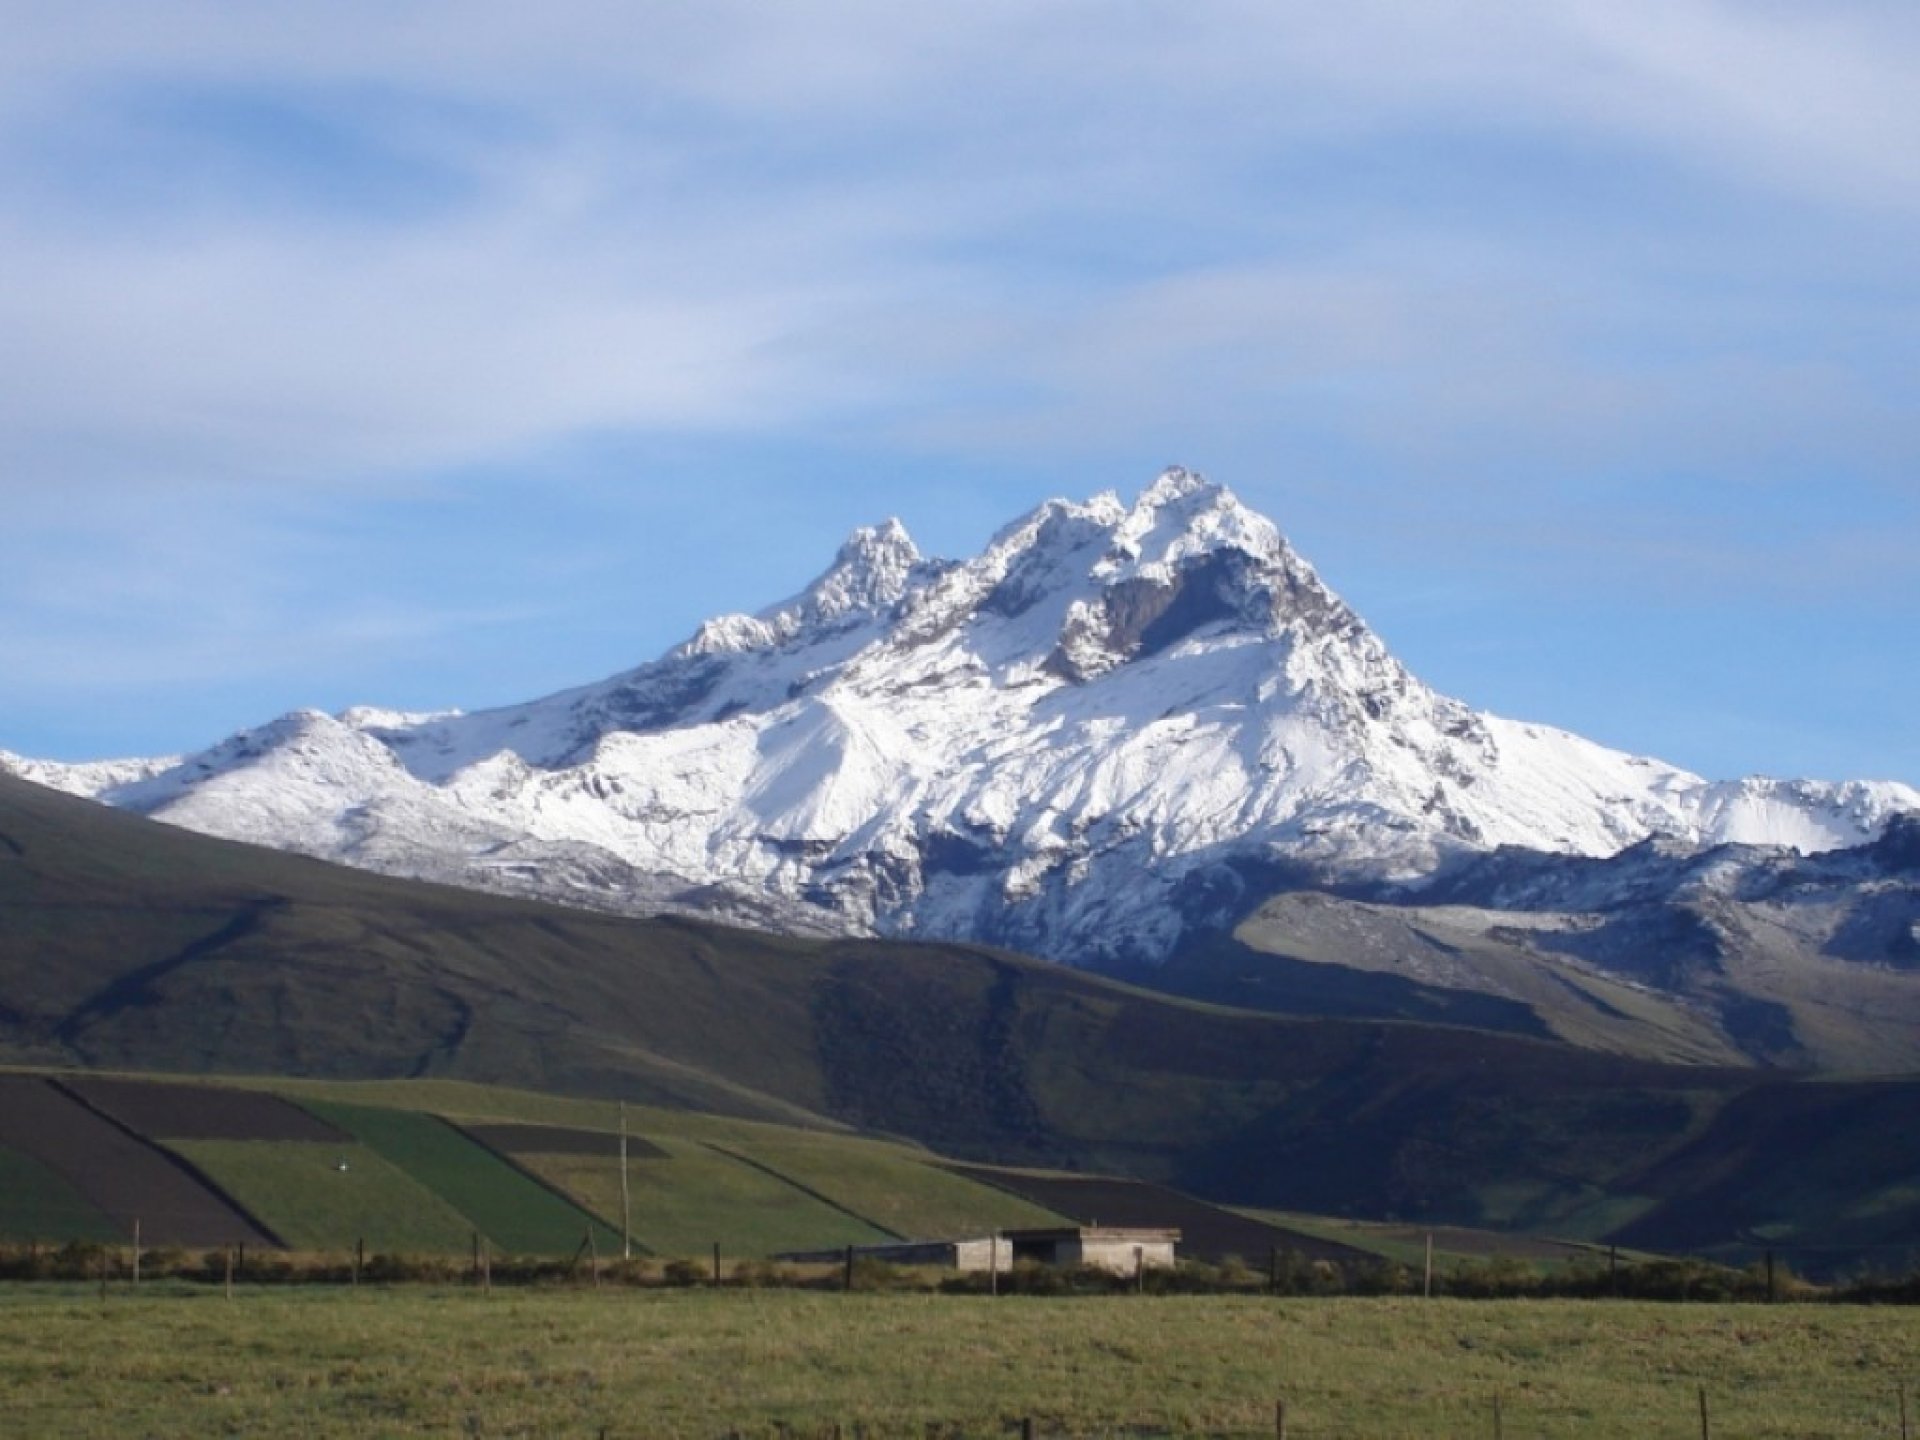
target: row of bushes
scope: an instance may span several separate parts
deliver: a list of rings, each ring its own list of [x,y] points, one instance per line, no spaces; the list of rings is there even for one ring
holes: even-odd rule
[[[1288,1296],[1383,1296],[1420,1294],[1425,1277],[1413,1267],[1386,1259],[1344,1264],[1282,1252],[1264,1269],[1231,1258],[1219,1265],[1192,1260],[1124,1276],[1097,1268],[1045,1266],[1023,1261],[997,1276],[901,1266],[858,1256],[851,1267],[743,1259],[722,1272],[721,1283],[731,1287],[876,1291],[937,1289],[944,1293],[1061,1296],[1119,1294],[1272,1294]],[[573,1285],[600,1285],[667,1288],[712,1285],[711,1261],[660,1258],[608,1259],[488,1256],[483,1272],[467,1256],[371,1254],[360,1264],[353,1255],[157,1248],[140,1252],[140,1276],[222,1285],[229,1276],[244,1284],[456,1284]],[[1611,1263],[1600,1256],[1545,1270],[1513,1257],[1495,1257],[1435,1270],[1433,1293],[1454,1298],[1611,1298],[1709,1302],[1782,1300],[1920,1304],[1920,1271],[1814,1286],[1779,1268],[1770,1283],[1763,1265],[1737,1269],[1692,1257]],[[130,1281],[134,1273],[132,1250],[75,1241],[64,1246],[0,1245],[0,1280]]]
[[[1123,1276],[1102,1270],[1023,1266],[998,1278],[998,1288],[1012,1293],[1058,1294],[1117,1293],[1136,1290],[1157,1294],[1264,1293],[1288,1296],[1387,1296],[1422,1294],[1427,1281],[1419,1269],[1384,1258],[1343,1264],[1282,1251],[1268,1268],[1258,1269],[1232,1258],[1218,1265],[1186,1260],[1171,1268]],[[1620,1298],[1681,1301],[1762,1301],[1770,1299],[1765,1267],[1737,1269],[1698,1259],[1656,1259],[1610,1265],[1603,1259],[1583,1260],[1552,1269],[1539,1268],[1513,1257],[1494,1257],[1435,1269],[1431,1293],[1451,1298]],[[1780,1269],[1775,1272],[1772,1299],[1857,1298],[1852,1287],[1815,1287]],[[954,1292],[985,1291],[993,1282],[981,1274],[950,1277],[941,1288]],[[1872,1292],[1871,1299],[1898,1299],[1900,1283],[1913,1290],[1919,1276]]]

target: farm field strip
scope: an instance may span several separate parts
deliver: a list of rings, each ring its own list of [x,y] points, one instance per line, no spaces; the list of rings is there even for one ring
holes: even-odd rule
[[[95,1211],[108,1217],[123,1235],[130,1235],[137,1219],[146,1243],[206,1247],[238,1243],[272,1246],[276,1239],[251,1217],[190,1172],[184,1163],[128,1133],[43,1078],[0,1074],[0,1144],[27,1155],[66,1182]]]
[[[1698,1393],[1707,1392],[1716,1436],[1769,1440],[1897,1435],[1897,1387],[1920,1366],[1920,1310],[1608,1303],[1113,1297],[1078,1300],[691,1290],[654,1292],[411,1290],[255,1291],[227,1303],[215,1289],[94,1301],[87,1287],[23,1286],[0,1290],[0,1375],[18,1433],[78,1437],[296,1433],[319,1440],[367,1434],[603,1434],[624,1439],[828,1434],[1005,1436],[1030,1417],[1041,1436],[1272,1436],[1276,1400],[1287,1402],[1290,1438],[1494,1435],[1496,1400],[1508,1434],[1539,1440],[1627,1440],[1699,1434]]]
[[[601,1248],[619,1244],[616,1232],[438,1116],[329,1102],[306,1102],[322,1118],[341,1127],[458,1212],[496,1247],[513,1254],[569,1254],[581,1247],[591,1227]]]
[[[297,1104],[274,1094],[231,1087],[117,1077],[73,1076],[61,1078],[60,1085],[141,1135],[160,1140],[303,1141],[337,1143],[349,1140],[347,1134]]]
[[[544,1124],[458,1121],[459,1127],[488,1148],[512,1156],[529,1154],[619,1156],[620,1134]],[[629,1133],[626,1139],[626,1152],[630,1161],[666,1158],[667,1152],[637,1134]]]
[[[468,1247],[473,1226],[465,1215],[368,1147],[350,1139],[340,1143],[209,1140],[170,1142],[170,1147],[189,1159],[255,1213],[266,1219],[289,1246],[297,1250],[346,1251],[363,1241],[370,1253],[419,1254],[458,1252]]]
[[[781,1251],[879,1243],[891,1237],[872,1225],[829,1206],[790,1183],[698,1141],[655,1136],[667,1158],[634,1163],[629,1168],[633,1237],[647,1252],[665,1256],[703,1256],[716,1241],[735,1257],[762,1257]],[[619,1165],[613,1156],[543,1155],[518,1156],[521,1163],[617,1226],[621,1212]]]
[[[844,1137],[798,1137],[731,1144],[717,1147],[752,1161],[816,1193],[842,1209],[902,1238],[920,1240],[966,1238],[1004,1229],[1064,1224],[1064,1217],[1002,1190],[968,1179],[932,1161],[907,1156],[892,1147]]]
[[[0,1237],[53,1242],[70,1241],[117,1243],[125,1238],[112,1220],[89,1203],[68,1181],[29,1155],[0,1146]]]

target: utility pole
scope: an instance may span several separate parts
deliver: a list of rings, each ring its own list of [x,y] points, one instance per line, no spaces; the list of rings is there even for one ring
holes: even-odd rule
[[[628,1140],[625,1103],[623,1099],[619,1106],[620,1129],[619,1146],[622,1219],[623,1259],[628,1260],[632,1258],[629,1179],[628,1168]]]

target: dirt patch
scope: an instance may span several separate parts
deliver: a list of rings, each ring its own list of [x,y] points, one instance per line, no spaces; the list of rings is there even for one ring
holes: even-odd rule
[[[134,1135],[44,1079],[27,1076],[0,1076],[0,1144],[25,1154],[67,1181],[82,1197],[130,1236],[137,1218],[145,1244],[211,1247],[234,1243],[276,1247],[277,1239],[208,1183],[186,1163]]]
[[[89,1104],[139,1133],[165,1139],[348,1142],[351,1138],[343,1131],[285,1099],[272,1094],[214,1086],[89,1077],[66,1080],[65,1087]]]
[[[618,1157],[619,1141],[617,1134],[538,1124],[508,1123],[463,1124],[459,1127],[486,1147],[507,1155],[537,1154]],[[638,1136],[628,1135],[627,1153],[630,1160],[669,1159],[665,1150]]]
[[[1232,1255],[1258,1267],[1274,1250],[1341,1262],[1366,1262],[1376,1258],[1360,1249],[1257,1221],[1158,1185],[1122,1179],[1033,1176],[989,1167],[949,1166],[954,1172],[1012,1193],[1086,1225],[1180,1229],[1179,1255],[1216,1263]]]

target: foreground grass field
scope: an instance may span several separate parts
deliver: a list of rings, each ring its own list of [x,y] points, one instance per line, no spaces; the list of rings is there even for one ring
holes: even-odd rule
[[[1713,1435],[1749,1439],[1899,1435],[1899,1385],[1920,1373],[1920,1310],[1383,1300],[1293,1301],[1132,1297],[1060,1300],[778,1292],[362,1291],[147,1291],[138,1299],[75,1286],[0,1290],[0,1434],[89,1437],[247,1434],[699,1437],[796,1435],[1005,1436],[1030,1416],[1039,1435],[1273,1436],[1275,1400],[1287,1401],[1290,1437],[1494,1436],[1496,1397],[1504,1435],[1614,1440],[1701,1434],[1697,1386],[1706,1388]]]

